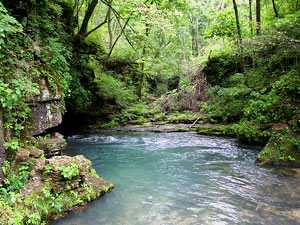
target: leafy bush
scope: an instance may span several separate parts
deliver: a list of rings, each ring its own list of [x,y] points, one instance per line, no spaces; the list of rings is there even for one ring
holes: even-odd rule
[[[119,80],[114,78],[114,77],[104,73],[96,72],[95,77],[95,81],[99,89],[98,95],[106,102],[111,104],[115,104],[119,105],[123,107],[132,103],[137,100],[137,97],[135,93],[135,88],[133,87],[127,86],[122,82]]]
[[[225,122],[234,122],[239,121],[242,116],[243,116],[243,112],[244,108],[247,103],[247,96],[251,93],[251,89],[241,83],[236,86],[225,88],[221,88],[223,87],[216,86],[210,89],[208,93],[211,97],[213,99],[212,104],[206,103],[201,105],[201,110],[206,113],[219,120]]]
[[[236,124],[233,126],[231,128],[241,141],[245,142],[254,143],[266,143],[269,138],[271,135],[271,131],[267,129],[263,129],[256,123],[250,122],[246,120],[244,121],[239,122],[241,123]]]
[[[7,35],[22,31],[22,27],[20,23],[13,17],[8,14],[8,12],[5,7],[4,7],[2,2],[0,2],[0,50],[5,43],[4,42],[7,37]]]
[[[254,120],[259,123],[264,123],[274,121],[278,121],[283,116],[284,110],[280,109],[280,99],[278,95],[277,96],[274,90],[273,90],[265,94],[261,94],[257,92],[252,92],[249,97],[249,101],[247,105],[244,109],[244,114],[246,118],[250,120]]]

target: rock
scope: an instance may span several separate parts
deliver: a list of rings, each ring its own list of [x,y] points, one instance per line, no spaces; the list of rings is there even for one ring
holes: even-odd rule
[[[215,135],[219,136],[221,135],[225,135],[224,127],[225,129],[225,127],[221,125],[202,125],[204,126],[200,126],[196,128],[197,133],[203,135]]]
[[[115,185],[108,181],[105,181],[105,180],[89,175],[91,176],[87,176],[85,180],[89,184],[94,188],[98,190],[98,189],[102,189],[106,191],[104,192],[110,192],[115,186]]]
[[[63,139],[64,137],[64,136],[57,132],[56,132],[52,134],[51,137],[52,138],[59,138]]]
[[[92,162],[81,155],[73,157],[65,156],[54,156],[53,158],[44,160],[40,159],[33,159],[35,163],[28,178],[28,185],[25,185],[20,191],[22,202],[18,203],[18,207],[27,207],[27,209],[32,209],[39,205],[43,205],[43,211],[35,211],[46,221],[52,218],[52,219],[61,218],[67,215],[72,209],[75,213],[79,213],[87,207],[86,203],[98,198],[113,189],[115,185],[107,181],[100,178],[92,167]],[[5,225],[9,218],[14,218],[14,211],[12,207],[0,204],[0,223]],[[23,160],[28,157],[29,157],[30,151],[26,149],[17,149],[18,159]],[[58,203],[61,208],[59,215],[55,214],[58,212],[53,210],[53,203],[54,201]],[[22,224],[27,222],[25,217]],[[65,177],[65,173],[70,176]],[[26,202],[26,206],[22,205]],[[45,210],[48,213],[44,214]]]
[[[34,170],[33,169],[30,173],[30,177],[35,177],[36,175],[36,171]]]
[[[256,211],[260,213],[265,217],[269,217],[274,209],[273,209],[270,207],[264,206],[260,204],[258,204],[256,208]]]
[[[61,138],[52,138],[50,139],[39,140],[38,142],[39,144],[39,148],[43,150],[46,157],[50,157],[58,155],[61,155],[62,150],[66,149],[67,143],[65,139]]]
[[[35,147],[31,147],[30,149],[29,147],[30,153],[30,157],[39,158],[43,155],[44,155],[44,151],[36,148]]]
[[[45,165],[45,160],[39,159],[38,161],[37,159],[35,166],[33,170],[40,171],[42,171],[44,169]]]
[[[283,129],[274,130],[270,139],[266,146],[264,148],[260,153],[257,158],[264,164],[269,163],[281,165],[299,164],[300,162],[300,151],[299,151],[294,137],[292,136],[287,128],[281,128]]]
[[[19,148],[16,152],[16,158],[15,156],[16,161],[23,162],[25,162],[29,160],[30,156],[30,151],[26,149],[22,148]]]
[[[51,158],[47,160],[48,164],[54,168],[53,170],[59,170],[59,168],[64,166],[66,167],[71,165],[74,164],[78,166],[79,172],[81,176],[84,176],[90,173],[92,168],[92,162],[84,157],[83,155],[78,155],[74,157],[66,156],[56,156]]]
[[[39,102],[31,103],[30,105],[32,110],[31,115],[31,125],[33,126],[32,131],[32,135],[37,135],[45,132],[46,130],[47,129],[55,127],[59,125],[62,121],[62,113],[61,109],[63,104],[59,101],[50,101],[48,102]]]
[[[28,100],[29,104],[31,108],[31,114],[30,121],[33,128],[31,130],[33,135],[37,135],[43,133],[48,129],[58,126],[62,121],[62,113],[61,109],[63,108],[62,95],[60,91],[52,92],[54,91],[50,90],[48,82],[42,77],[39,81],[39,94]]]
[[[83,211],[88,208],[88,205],[86,204],[84,205],[79,207],[77,206],[71,209],[72,213],[75,214],[79,214]]]
[[[300,178],[300,169],[298,168],[293,168],[292,170],[296,172],[295,176],[298,178]]]
[[[52,187],[54,191],[59,193],[65,190],[73,190],[80,187],[80,183],[84,180],[84,176],[87,176],[91,171],[92,165],[91,161],[85,158],[81,155],[73,157],[67,156],[56,156],[52,158],[47,160],[48,166],[52,167],[52,172],[45,175],[52,181]],[[66,178],[63,173],[64,173],[64,169],[70,172],[70,179]]]
[[[57,92],[54,93],[54,92],[50,90],[47,84],[47,81],[43,78],[42,77],[39,81],[40,93],[34,97],[34,100],[37,102],[45,102],[56,101],[60,101],[62,97],[61,93],[57,91]]]
[[[69,214],[67,212],[63,212],[63,213],[57,215],[53,215],[51,218],[52,221],[53,219],[53,221],[61,219],[67,216]]]
[[[29,136],[28,139],[31,143],[31,144],[36,145],[37,143],[37,139],[35,137],[31,136]]]

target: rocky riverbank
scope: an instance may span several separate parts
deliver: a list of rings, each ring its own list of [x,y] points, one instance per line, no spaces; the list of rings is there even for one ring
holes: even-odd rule
[[[56,134],[54,137],[39,140],[32,138],[34,146],[29,148],[19,148],[16,152],[15,159],[11,165],[7,167],[15,178],[14,185],[18,185],[20,173],[27,177],[26,183],[21,189],[19,193],[15,193],[10,196],[12,204],[0,204],[0,224],[27,224],[26,220],[35,224],[65,216],[71,211],[76,210],[91,201],[97,199],[106,193],[111,191],[116,185],[99,177],[93,168],[91,161],[80,155],[72,157],[61,155],[61,151],[66,148],[67,142],[61,137]],[[19,171],[15,173],[11,171]]]

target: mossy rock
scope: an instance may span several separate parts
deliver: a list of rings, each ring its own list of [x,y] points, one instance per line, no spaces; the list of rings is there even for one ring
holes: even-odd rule
[[[293,164],[296,163],[300,163],[300,150],[299,139],[297,139],[291,135],[289,130],[287,129],[289,128],[282,128],[279,130],[275,130],[269,141],[262,151],[260,153],[258,156],[258,161],[262,162],[264,164],[284,164],[289,163]]]
[[[222,136],[226,134],[225,131],[225,126],[219,125],[215,126],[217,125],[204,125],[206,126],[201,126],[196,128],[196,130],[197,134],[204,135],[211,135]]]
[[[28,220],[34,217],[36,222],[35,224],[41,224],[50,220],[51,219],[60,218],[66,216],[70,211],[102,196],[106,193],[111,191],[116,186],[107,180],[101,179],[92,167],[92,162],[81,155],[73,157],[65,156],[57,156],[50,159],[36,159],[36,162],[31,172],[26,186],[23,187],[20,191],[20,195],[17,202],[12,205],[0,201],[0,224],[6,225],[11,224],[33,224]],[[68,177],[63,176],[62,169],[70,166],[75,164],[78,171],[74,176]]]
[[[144,128],[150,128],[154,126],[153,123],[149,122],[144,124],[141,126]]]
[[[176,130],[176,132],[189,132],[190,130],[186,128],[181,127],[177,127]]]
[[[65,139],[63,138],[50,138],[52,139],[48,139],[40,140],[38,141],[39,147],[40,149],[44,151],[46,157],[51,157],[57,155],[61,155],[61,151],[65,149],[66,149],[67,143]]]

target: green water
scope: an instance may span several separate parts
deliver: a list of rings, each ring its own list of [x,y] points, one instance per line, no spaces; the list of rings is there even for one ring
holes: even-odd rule
[[[93,162],[94,167],[102,177],[116,183],[116,189],[99,200],[92,202],[86,210],[76,215],[70,215],[63,219],[50,223],[54,225],[122,225],[164,224],[168,225],[205,224],[211,225],[220,224],[299,224],[296,217],[300,212],[300,193],[299,180],[292,169],[282,169],[271,167],[260,167],[253,164],[258,152],[252,149],[242,148],[232,139],[201,136],[191,133],[102,133],[90,135],[76,135],[68,138],[68,149],[73,154],[82,154]]]

